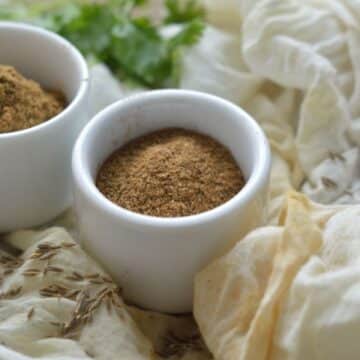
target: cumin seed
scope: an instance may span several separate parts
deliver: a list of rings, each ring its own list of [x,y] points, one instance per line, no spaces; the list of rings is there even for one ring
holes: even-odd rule
[[[102,276],[101,278],[104,282],[112,284],[110,283],[113,283],[112,279],[106,276]]]
[[[89,283],[96,285],[102,285],[103,283],[103,281],[95,279],[91,279],[90,278]]]
[[[334,181],[331,179],[327,177],[323,176],[322,178],[321,176],[321,180],[323,184],[326,188],[332,189],[336,189],[338,186],[338,184]]]
[[[57,255],[57,252],[52,252],[48,253],[39,257],[39,259],[43,261],[44,260],[48,260],[52,258]]]
[[[60,245],[64,248],[67,249],[75,247],[77,244],[75,243],[68,242],[64,242]]]
[[[346,158],[340,153],[337,153],[330,151],[329,154],[330,159],[334,161],[337,160],[339,160],[343,162],[346,162]]]
[[[5,277],[7,275],[13,274],[12,273],[14,272],[14,269],[6,269],[4,272]]]
[[[47,266],[47,271],[49,272],[60,273],[64,272],[64,269],[59,267],[53,266]]]
[[[83,275],[82,275],[76,271],[74,271],[73,270],[72,275],[80,280],[84,280],[84,279]]]
[[[86,279],[90,279],[88,280],[93,279],[98,279],[100,276],[100,274],[96,273],[92,274],[88,274],[84,275],[85,280]]]
[[[32,307],[27,314],[27,320],[31,320],[35,312],[35,311],[34,307]]]

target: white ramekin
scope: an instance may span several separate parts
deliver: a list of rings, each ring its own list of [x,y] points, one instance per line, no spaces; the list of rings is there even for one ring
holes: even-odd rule
[[[267,140],[257,123],[240,108],[220,98],[202,93],[182,90],[160,90],[134,96],[118,102],[101,112],[85,127],[74,148],[73,167],[75,206],[79,222],[79,228],[83,246],[105,266],[123,288],[126,298],[143,307],[165,312],[178,313],[191,311],[194,275],[211,260],[242,237],[246,232],[263,223],[266,211],[267,187],[270,169],[270,154]],[[159,218],[137,214],[115,205],[100,193],[94,183],[98,170],[108,156],[126,142],[145,133],[168,127],[178,127],[190,129],[212,136],[228,147],[241,167],[247,180],[245,187],[230,201],[206,213],[180,218]]]
[[[89,77],[86,63],[81,54],[68,42],[56,34],[29,25],[7,22],[0,22],[0,64],[11,65],[27,77],[38,81],[43,87],[63,91],[68,101],[68,106],[63,112],[46,122],[31,128],[15,132],[0,134],[0,233],[16,229],[40,225],[52,219],[71,205],[71,153],[76,139],[87,120],[87,103],[88,81]]]

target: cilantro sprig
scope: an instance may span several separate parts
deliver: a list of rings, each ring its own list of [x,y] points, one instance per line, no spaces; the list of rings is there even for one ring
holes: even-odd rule
[[[204,17],[204,8],[199,4],[197,0],[189,0],[181,2],[177,0],[165,0],[165,4],[167,9],[167,15],[165,19],[165,23],[184,23]]]
[[[134,81],[150,88],[176,87],[179,76],[179,61],[184,48],[194,45],[200,38],[203,32],[204,26],[203,18],[204,14],[202,9],[195,0],[188,0],[182,5],[176,0],[165,0],[165,6],[167,13],[162,24],[155,25],[149,18],[135,15],[137,8],[144,4],[147,0],[110,0],[99,2],[92,2],[81,0],[71,2],[64,0],[54,0],[50,2],[37,2],[31,5],[20,2],[11,1],[11,6],[0,5],[0,19],[29,22],[41,26],[58,33],[68,39],[88,58],[107,64],[120,79]],[[169,37],[162,36],[161,31],[163,24],[179,24],[179,30],[176,34]]]

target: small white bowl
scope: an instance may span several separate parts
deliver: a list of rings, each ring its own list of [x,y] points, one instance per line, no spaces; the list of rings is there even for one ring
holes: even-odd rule
[[[84,247],[105,266],[123,288],[125,297],[143,307],[164,312],[179,313],[192,311],[193,275],[215,257],[238,240],[248,231],[263,223],[266,212],[267,187],[270,169],[270,154],[267,140],[257,123],[240,108],[220,98],[202,93],[182,90],[160,90],[134,96],[118,102],[101,112],[85,127],[74,148],[73,165],[75,207],[79,221],[80,234]],[[121,208],[105,198],[95,186],[95,179],[99,169],[108,156],[128,141],[149,132],[168,127],[179,127],[194,130],[211,136],[229,148],[240,166],[247,180],[245,187],[229,201],[214,209],[197,215],[175,218],[161,218],[142,215]]]
[[[63,91],[69,103],[65,110],[53,118],[37,126],[20,131],[0,134],[0,233],[22,228],[36,226],[44,223],[55,217],[71,205],[71,154],[75,140],[88,119],[87,115],[88,69],[85,61],[77,49],[68,42],[56,34],[29,25],[7,22],[0,22],[0,64],[12,65],[25,76],[38,82],[45,88]]]

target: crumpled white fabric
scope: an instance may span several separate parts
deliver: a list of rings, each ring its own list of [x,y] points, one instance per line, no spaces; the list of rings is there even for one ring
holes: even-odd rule
[[[342,156],[350,150],[358,152],[359,138],[357,132],[352,130],[358,128],[359,95],[359,63],[356,50],[359,38],[359,7],[353,1],[303,1],[291,0],[287,1],[265,0],[253,2],[253,9],[247,14],[243,27],[243,55],[252,72],[259,74],[283,86],[300,89],[303,93],[296,130],[296,144],[301,167],[307,176],[302,190],[315,200],[325,203],[340,201],[347,191],[350,204],[356,202],[357,194],[351,183],[358,181],[354,171],[343,171],[344,163],[327,161],[335,159],[333,154]],[[330,188],[323,183],[315,182],[314,178],[325,177],[338,185],[336,196],[327,194]],[[350,163],[344,167],[353,167]],[[343,156],[346,164],[347,157]]]
[[[251,233],[236,245],[228,254],[214,262],[198,274],[196,280],[195,315],[207,344],[217,359],[230,360],[260,360],[341,359],[354,360],[359,358],[360,345],[356,335],[360,328],[359,268],[360,248],[358,241],[360,234],[360,206],[322,206],[309,202],[304,196],[293,193],[288,196],[287,205],[281,216],[279,225],[261,228]]]
[[[355,170],[353,156],[348,164],[346,153],[357,153],[360,142],[359,97],[359,80],[360,10],[357,1],[343,0],[322,1],[312,0],[229,0],[221,3],[209,0],[204,2],[209,7],[210,21],[218,27],[207,32],[200,44],[192,50],[185,61],[185,74],[181,87],[213,92],[236,102],[247,110],[261,123],[261,112],[268,117],[262,124],[276,152],[280,142],[284,145],[279,133],[284,133],[287,143],[292,142],[295,150],[287,149],[279,155],[289,163],[293,187],[297,189],[303,181],[302,191],[314,200],[324,203],[356,203],[358,196],[358,175]],[[322,176],[339,184],[336,192],[321,181]],[[276,98],[285,97],[280,93],[293,91],[294,100],[288,99],[279,103]],[[286,112],[289,116],[285,119],[280,119],[276,112]],[[263,84],[254,91],[254,83]],[[266,114],[271,103],[272,115]],[[238,23],[238,27],[232,25],[231,19]],[[345,164],[339,162],[339,158],[345,158]],[[252,91],[252,97],[247,97],[248,91]],[[233,89],[241,89],[238,95]],[[212,81],[219,83],[213,87]],[[267,131],[271,126],[272,132]],[[304,176],[299,173],[300,168]]]

